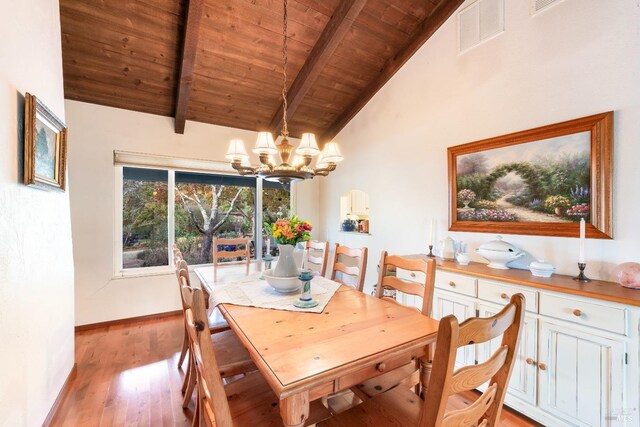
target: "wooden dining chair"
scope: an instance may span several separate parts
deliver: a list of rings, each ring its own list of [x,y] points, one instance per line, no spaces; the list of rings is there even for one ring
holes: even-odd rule
[[[209,331],[213,334],[231,329],[231,328],[220,312],[221,311],[214,307],[209,316]],[[179,278],[184,278],[188,285],[191,286],[191,278],[189,275],[189,267],[186,261],[180,257],[176,257],[176,277],[178,280],[178,289],[182,290],[182,285]],[[189,349],[189,339],[186,328],[184,338],[182,341],[182,350],[178,359],[178,367],[179,369],[182,365]],[[184,301],[182,301],[182,308],[184,311]],[[180,298],[182,299],[182,293]]]
[[[217,270],[221,259],[231,259],[244,258],[243,264],[246,264],[246,274],[248,275],[250,271],[250,263],[251,259],[250,250],[250,238],[246,237],[247,238],[214,238],[213,245],[213,255],[214,277],[214,281],[217,281]],[[228,246],[234,246],[237,248],[232,251],[224,249]],[[244,248],[239,248],[239,246],[244,246]]]
[[[347,286],[352,287],[361,292],[363,291],[367,264],[368,250],[366,247],[360,248],[350,248],[346,246],[342,246],[336,242],[335,247],[333,264],[332,268],[331,279]],[[343,258],[348,258],[352,260],[348,266]],[[348,278],[350,280],[344,280]]]
[[[258,371],[226,384],[222,382],[221,370],[221,361],[217,349],[219,344],[211,340],[206,325],[207,320],[204,305],[204,297],[201,289],[185,287],[183,289],[184,298],[189,307],[185,312],[186,325],[194,355],[198,386],[196,410],[194,414],[194,426],[204,425],[211,427],[250,426],[283,426],[280,414],[279,400]],[[314,424],[330,416],[328,410],[318,401],[313,401],[311,407],[307,425]]]
[[[326,272],[328,257],[328,253],[329,241],[322,242],[318,241],[307,241],[306,248],[306,257],[303,257],[303,262],[306,258],[306,265],[304,262],[302,266],[303,269],[307,268],[319,272],[320,276],[324,276]]]
[[[219,331],[215,333],[211,333],[210,329],[206,327],[209,321],[205,308],[204,318],[205,322],[203,324],[207,330],[207,334],[210,340],[216,347],[216,355],[218,359],[218,373],[223,378],[233,377],[242,374],[246,374],[257,370],[248,353],[239,340],[233,331],[228,329],[224,331]],[[179,279],[181,286],[181,298],[183,302],[185,317],[185,329],[187,333],[190,357],[188,361],[187,372],[184,379],[182,389],[184,394],[183,403],[183,408],[187,408],[191,400],[192,395],[197,382],[196,361],[193,346],[188,333],[186,312],[192,308],[192,302],[190,298],[186,299],[184,294],[190,294],[196,289],[204,295],[202,290],[190,287],[185,277],[181,276]],[[203,295],[203,308],[205,299]]]
[[[432,258],[428,260],[418,259],[409,259],[394,255],[389,255],[386,251],[382,251],[379,267],[379,276],[376,291],[376,297],[400,304],[395,299],[385,296],[385,290],[395,290],[406,294],[418,296],[422,299],[420,312],[426,316],[431,316],[435,281],[435,262]],[[417,360],[404,366],[366,381],[352,389],[359,398],[365,400],[399,385],[415,387],[418,394],[419,390],[421,362]],[[423,280],[419,283],[401,279],[389,273],[394,272],[398,269],[408,270],[411,275]],[[422,362],[426,370],[430,369],[428,362]],[[410,308],[418,310],[415,306]]]
[[[178,367],[181,367],[188,353],[189,355],[187,370],[182,386],[182,392],[185,393],[184,406],[185,408],[191,399],[193,388],[195,384],[195,376],[192,357],[190,350],[189,340],[185,325],[185,331],[181,353],[178,363]],[[228,346],[230,353],[226,355],[225,361],[240,361],[241,366],[246,365],[248,368],[255,369],[248,358],[248,354],[245,355],[241,346],[240,351],[234,335],[227,334],[219,338],[223,341],[232,341]],[[176,252],[176,273],[183,311],[188,307],[182,296],[182,286],[191,286],[187,262],[181,256],[180,250]],[[217,308],[214,308],[208,318],[209,333],[214,334],[221,332],[229,331],[230,327]]]
[[[424,400],[405,387],[396,387],[319,424],[325,427],[352,427],[369,426],[378,423],[384,425],[430,427],[495,427],[499,424],[504,398],[520,341],[524,318],[525,297],[521,294],[514,294],[508,303],[497,315],[487,318],[471,318],[460,324],[455,316],[449,315],[440,320],[434,360],[434,370],[427,387]],[[486,362],[476,365],[469,365],[454,371],[456,355],[459,347],[487,342],[502,335],[501,346]],[[488,387],[474,402],[467,407],[455,410],[447,410],[447,404],[450,396],[475,389],[488,382]]]

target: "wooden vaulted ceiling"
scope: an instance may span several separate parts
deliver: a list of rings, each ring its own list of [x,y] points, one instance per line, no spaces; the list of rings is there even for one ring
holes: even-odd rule
[[[176,132],[184,133],[185,119],[250,130],[270,130],[278,135],[282,122],[282,0],[60,0],[65,98],[161,115],[176,117]],[[308,130],[316,133],[322,142],[332,139],[457,8],[464,0],[288,0],[288,45],[289,129],[294,137]]]

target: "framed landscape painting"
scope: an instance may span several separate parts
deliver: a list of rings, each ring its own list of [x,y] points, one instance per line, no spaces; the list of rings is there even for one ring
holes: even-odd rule
[[[613,238],[612,210],[613,144],[613,111],[596,115],[493,138],[448,148],[450,220],[450,230],[514,234],[578,237],[580,219],[585,218],[587,238]]]
[[[63,122],[59,119],[33,95],[26,93],[25,98],[24,155],[24,184],[33,185],[47,189],[65,190],[65,185],[67,130]]]

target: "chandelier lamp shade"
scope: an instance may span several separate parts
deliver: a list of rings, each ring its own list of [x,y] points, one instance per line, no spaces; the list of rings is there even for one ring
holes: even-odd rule
[[[310,133],[304,134],[298,147],[294,150],[294,146],[289,143],[287,138],[283,138],[279,145],[275,144],[270,132],[260,132],[255,146],[252,151],[259,156],[260,165],[252,166],[249,162],[249,156],[241,139],[231,139],[226,157],[231,163],[232,167],[242,175],[258,176],[266,180],[287,183],[309,179],[315,176],[326,176],[337,167],[337,163],[343,160],[338,144],[334,142],[326,143],[322,152],[318,148],[314,135]],[[280,154],[281,164],[276,164],[274,158],[276,154]],[[314,157],[319,155],[314,167],[310,166]]]
[[[231,161],[231,166],[241,175],[257,176],[269,181],[275,181],[285,184],[312,178],[317,175],[326,176],[332,171],[336,169],[337,163],[343,160],[337,142],[326,143],[321,154],[314,133],[303,133],[299,145],[295,150],[288,140],[289,135],[287,117],[287,0],[283,1],[283,87],[282,91],[283,107],[283,123],[280,142],[276,145],[271,132],[259,132],[255,146],[252,151],[259,156],[260,165],[252,166],[249,161],[249,156],[241,139],[231,139],[226,158]],[[310,166],[314,157],[320,155],[314,167]],[[281,164],[276,164],[274,157],[279,153]]]

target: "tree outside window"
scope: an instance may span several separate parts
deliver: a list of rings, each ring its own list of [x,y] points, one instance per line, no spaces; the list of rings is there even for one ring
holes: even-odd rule
[[[168,203],[168,171],[126,167],[123,172],[123,178],[122,247],[123,253],[122,266],[125,269],[168,265],[168,240],[167,225]]]

